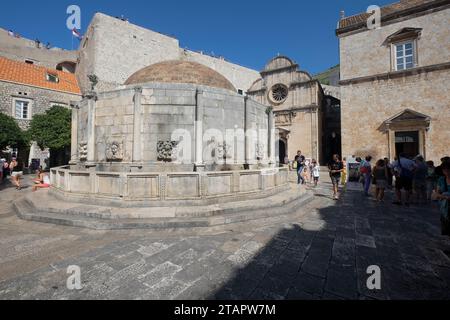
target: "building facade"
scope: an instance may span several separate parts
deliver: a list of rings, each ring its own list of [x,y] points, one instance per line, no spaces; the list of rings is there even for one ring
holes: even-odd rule
[[[70,107],[71,103],[81,100],[81,92],[78,86],[77,80],[74,74],[48,68],[43,66],[33,65],[24,62],[14,61],[0,56],[0,112],[8,115],[14,118],[22,129],[27,129],[34,115],[44,113],[53,106],[57,105],[66,107]],[[46,160],[49,156],[48,150],[42,150],[34,143],[31,148],[29,158],[29,163],[35,159],[39,160],[39,163],[45,167]]]
[[[93,18],[80,45],[77,72],[78,79],[83,92],[90,89],[89,75],[94,74],[98,77],[97,91],[103,91],[114,90],[117,86],[123,84],[131,75],[145,67],[160,62],[174,60],[181,60],[199,63],[218,72],[228,79],[238,91],[244,93],[259,76],[259,72],[229,62],[220,57],[215,57],[186,49],[180,48],[178,40],[174,38],[98,12]]]
[[[450,124],[450,30],[448,26],[450,19],[450,1],[434,0],[400,0],[402,1],[381,8],[381,28],[371,30],[367,28],[368,13],[341,19],[337,31],[340,43],[340,56],[342,120],[342,147],[344,156],[364,156],[369,154],[378,159],[385,157],[392,159],[401,153],[405,153],[411,157],[421,154],[429,160],[437,161],[449,152]]]
[[[321,143],[322,129],[322,116],[323,90],[318,80],[314,80],[307,72],[299,70],[299,66],[288,57],[278,56],[270,61],[262,72],[260,77],[249,89],[248,94],[252,99],[273,109],[276,125],[279,132],[278,151],[280,163],[285,163],[287,158],[292,160],[299,150],[309,159],[323,160]]]

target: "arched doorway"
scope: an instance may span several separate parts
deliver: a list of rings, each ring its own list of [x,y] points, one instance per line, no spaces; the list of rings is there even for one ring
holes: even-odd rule
[[[281,164],[285,164],[285,159],[287,155],[286,151],[286,142],[280,139],[278,144],[279,158],[279,163]]]

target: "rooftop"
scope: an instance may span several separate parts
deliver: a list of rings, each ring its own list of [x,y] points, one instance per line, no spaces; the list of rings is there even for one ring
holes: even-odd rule
[[[62,92],[81,95],[81,93],[76,76],[73,74],[44,67],[12,60],[0,56],[0,81],[2,81],[26,85]],[[48,80],[50,76],[53,81]]]
[[[422,6],[438,4],[438,5],[447,3],[448,5],[448,0],[400,0],[400,1],[381,7],[381,14],[382,18],[387,18],[388,16],[398,14],[404,12],[406,13],[412,9],[422,7]],[[346,31],[346,29],[350,29],[355,28],[366,23],[367,19],[372,15],[365,12],[344,18],[339,21],[338,30],[337,29],[338,34]]]

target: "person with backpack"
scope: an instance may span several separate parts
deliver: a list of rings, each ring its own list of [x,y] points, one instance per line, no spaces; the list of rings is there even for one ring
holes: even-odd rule
[[[405,205],[409,207],[411,194],[412,193],[413,181],[415,166],[415,162],[407,158],[405,154],[402,153],[398,158],[398,160],[393,163],[394,170],[394,174],[396,178],[395,186],[396,192],[396,201],[393,202],[393,204],[398,205],[402,205],[402,190],[405,190],[406,194]]]

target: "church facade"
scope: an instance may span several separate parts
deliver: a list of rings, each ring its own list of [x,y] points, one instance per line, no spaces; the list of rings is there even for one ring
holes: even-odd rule
[[[380,29],[371,30],[367,28],[367,13],[342,19],[336,32],[340,40],[342,124],[342,147],[344,156],[365,156],[370,154],[377,159],[385,157],[392,159],[402,153],[410,157],[420,154],[427,159],[440,163],[440,158],[449,154],[450,120],[450,32],[448,26],[450,19],[449,1],[434,1],[426,0],[410,1],[401,1],[381,8],[382,17]]]
[[[247,94],[256,101],[273,109],[276,128],[279,134],[278,149],[278,161],[285,164],[287,159],[292,160],[299,150],[308,158],[323,162],[327,160],[322,158],[322,105],[324,101],[324,93],[319,81],[312,78],[307,72],[299,70],[299,66],[288,57],[278,56],[271,60],[261,72],[261,77],[250,88]]]

